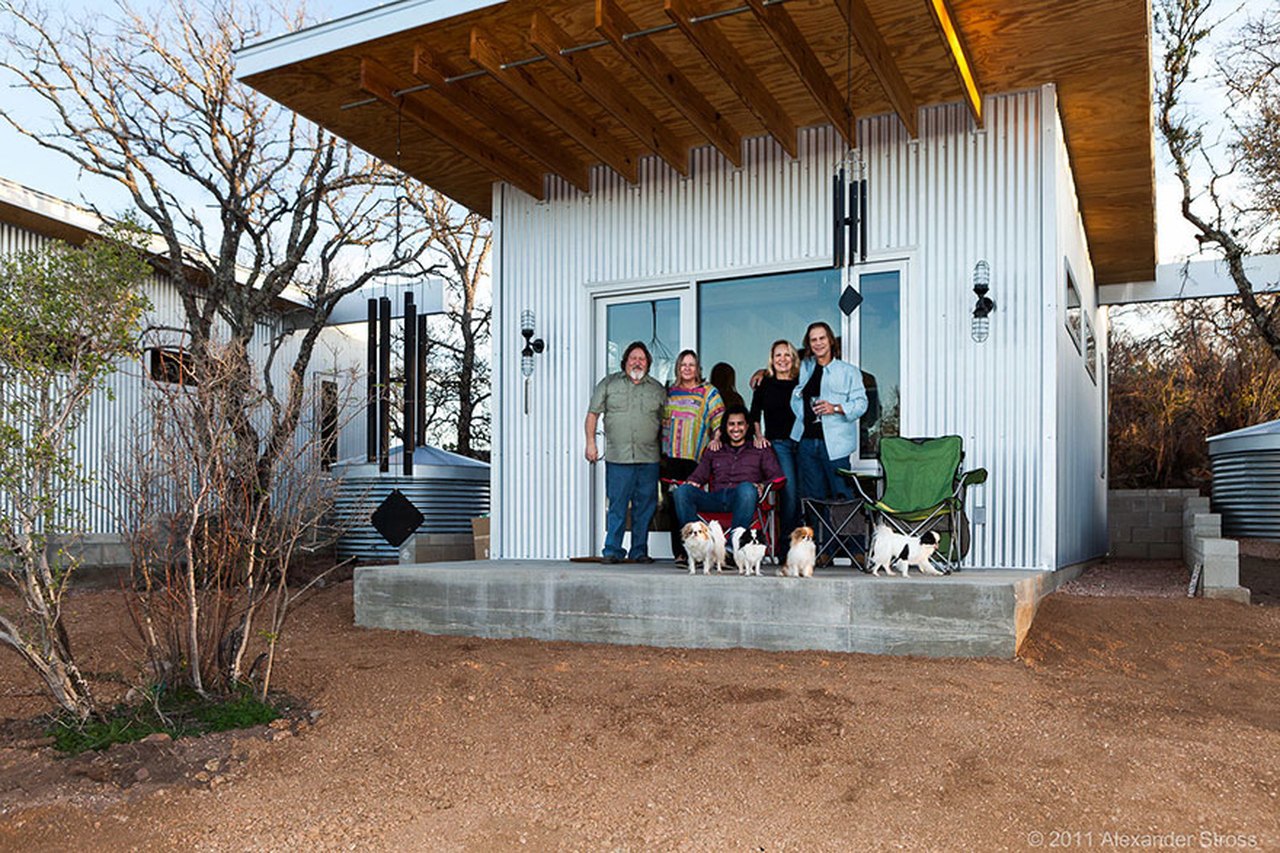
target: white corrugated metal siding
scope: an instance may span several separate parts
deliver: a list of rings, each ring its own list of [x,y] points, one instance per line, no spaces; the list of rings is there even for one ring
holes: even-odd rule
[[[743,168],[736,170],[709,147],[696,151],[688,179],[649,157],[638,186],[628,186],[614,174],[597,168],[589,196],[555,182],[545,203],[500,186],[495,189],[495,552],[503,558],[557,558],[598,552],[592,522],[590,467],[582,459],[583,419],[594,376],[593,296],[614,287],[638,289],[736,274],[826,267],[830,262],[830,175],[842,151],[829,127],[802,130],[798,159],[791,160],[768,138],[747,141]],[[965,437],[969,463],[988,467],[992,478],[976,497],[987,513],[975,542],[978,565],[1049,568],[1053,561],[1052,452],[1052,365],[1045,333],[1054,307],[1045,300],[1045,228],[1054,211],[1047,201],[1045,151],[1052,152],[1053,125],[1045,125],[1046,89],[987,98],[985,130],[974,131],[963,106],[922,109],[919,140],[909,140],[893,116],[861,120],[857,131],[869,170],[871,259],[905,263],[903,432],[918,435],[957,433]],[[996,310],[988,343],[974,344],[969,335],[972,266],[982,257],[991,263]],[[529,387],[530,412],[523,413],[524,383],[519,371],[519,315],[526,308],[537,313],[537,332],[547,343]]]
[[[92,397],[86,416],[75,437],[77,457],[85,472],[95,477],[96,485],[67,493],[66,506],[75,512],[85,534],[115,533],[119,528],[118,518],[122,506],[121,490],[112,485],[116,468],[127,463],[129,449],[136,436],[145,434],[150,419],[146,402],[153,386],[146,376],[145,352],[119,362],[117,372],[108,377],[105,388]],[[362,390],[347,394],[363,365],[363,343],[342,329],[326,329],[314,350],[308,386],[314,392],[319,372],[338,381],[345,404],[339,435],[339,459],[364,453],[363,423],[354,416],[363,410]],[[184,326],[182,305],[176,288],[163,276],[153,275],[144,282],[144,290],[153,305],[142,326],[155,328],[144,335],[140,346],[180,346],[183,336],[169,329]],[[0,256],[38,248],[50,238],[30,230],[0,221]],[[271,375],[277,389],[283,389],[300,342],[300,334],[287,336],[272,366]],[[260,324],[250,348],[252,357],[264,357],[270,340],[279,332],[279,320]],[[304,414],[298,438],[299,446],[307,441],[316,417],[310,408]]]
[[[1062,567],[1105,555],[1108,547],[1106,508],[1106,395],[1108,322],[1106,308],[1099,308],[1093,272],[1065,141],[1055,112],[1054,180],[1057,216],[1056,242],[1048,248],[1046,262],[1052,273],[1045,281],[1055,289],[1045,294],[1055,307],[1050,338],[1056,362],[1057,483],[1056,488],[1056,564]],[[1094,375],[1087,373],[1088,349],[1075,346],[1066,324],[1066,295],[1068,268],[1080,294],[1082,316],[1087,317],[1095,334]]]

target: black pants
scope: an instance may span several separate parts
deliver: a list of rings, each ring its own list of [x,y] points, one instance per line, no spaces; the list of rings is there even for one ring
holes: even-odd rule
[[[670,495],[671,487],[664,483],[662,487],[663,500],[658,514],[665,522],[669,529],[673,555],[677,557],[685,556],[685,550],[682,541],[680,527],[676,518]],[[697,467],[697,461],[668,457],[664,455],[660,463],[660,479],[684,481]]]

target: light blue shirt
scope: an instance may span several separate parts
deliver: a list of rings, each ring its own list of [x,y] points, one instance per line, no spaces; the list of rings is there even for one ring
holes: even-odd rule
[[[837,358],[823,367],[819,398],[842,409],[842,413],[823,416],[821,420],[828,458],[832,460],[846,460],[858,452],[859,436],[859,419],[866,411],[868,402],[860,369]],[[791,407],[796,418],[790,438],[798,442],[804,433],[803,389],[815,370],[815,360],[810,358],[801,362],[798,382],[792,393]]]

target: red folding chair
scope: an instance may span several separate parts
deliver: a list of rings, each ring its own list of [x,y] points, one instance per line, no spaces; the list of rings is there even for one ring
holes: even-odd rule
[[[763,532],[768,555],[777,561],[777,492],[786,486],[786,477],[779,477],[765,484],[755,508],[755,512],[750,526]],[[732,514],[702,511],[697,516],[705,522],[717,521],[728,535],[732,521]],[[663,478],[662,482],[673,488],[679,485],[683,485],[688,482]]]

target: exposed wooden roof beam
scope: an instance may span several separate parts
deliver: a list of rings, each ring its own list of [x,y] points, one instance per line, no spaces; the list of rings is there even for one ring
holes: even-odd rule
[[[661,94],[713,145],[737,168],[742,165],[741,136],[651,40],[640,38],[625,38],[625,34],[636,32],[639,28],[614,0],[596,0],[596,30],[610,42],[617,52]]]
[[[471,32],[470,58],[513,94],[559,127],[567,134],[630,183],[638,182],[638,160],[601,128],[588,123],[568,108],[561,105],[556,96],[546,92],[531,74],[522,66],[507,64],[490,39],[475,28]]]
[[[366,58],[361,61],[361,88],[401,114],[478,164],[499,179],[506,181],[539,200],[545,199],[546,195],[542,175],[530,169],[500,149],[486,145],[471,131],[461,126],[443,110],[429,106],[420,94],[407,94],[396,97],[393,93],[405,86],[390,70],[376,61]]]
[[[743,60],[729,40],[709,20],[696,24],[692,21],[703,9],[694,7],[700,0],[665,0],[665,10],[668,16],[743,102],[760,120],[766,129],[790,156],[795,157],[797,153],[796,125],[780,104]]]
[[[867,62],[871,68],[887,98],[912,138],[918,137],[917,104],[887,44],[873,18],[864,0],[836,0],[836,4]],[[747,0],[754,4],[757,0]]]
[[[977,125],[981,127],[983,122],[982,111],[982,93],[968,57],[968,52],[962,36],[954,23],[954,18],[947,0],[928,0],[935,24],[948,50],[954,72],[965,96],[966,103]]]
[[[851,148],[856,147],[856,134],[852,111],[847,99],[839,90],[786,9],[780,5],[765,5],[764,0],[746,0],[747,5],[824,114]]]
[[[575,44],[544,12],[536,11],[532,15],[529,40],[532,45],[541,50],[550,62],[587,96],[595,100],[639,138],[640,142],[683,176],[688,176],[688,152],[677,136],[633,95],[620,86],[600,61],[585,52],[571,53],[567,51]]]
[[[441,58],[435,56],[424,46],[419,45],[415,51],[414,74],[418,79],[431,85],[431,89],[454,106],[502,136],[529,156],[583,192],[590,192],[590,172],[588,164],[582,162],[550,136],[511,117],[473,87],[463,89],[460,85],[447,83],[447,79],[458,75],[457,69]]]

